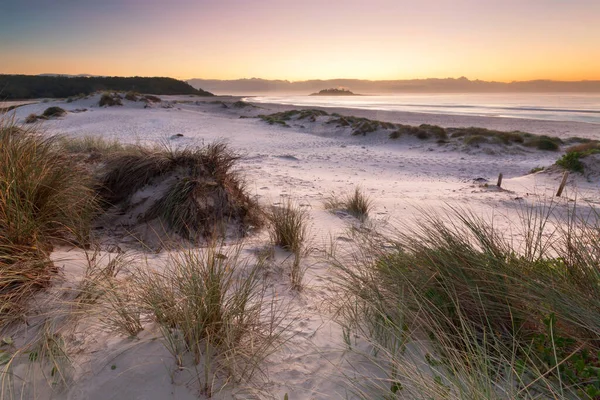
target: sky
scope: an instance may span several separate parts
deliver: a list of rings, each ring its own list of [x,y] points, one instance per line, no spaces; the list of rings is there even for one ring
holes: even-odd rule
[[[390,79],[440,78],[465,76],[471,79],[503,81],[542,79],[569,80],[600,79],[600,0],[213,0],[0,0],[0,73],[38,74],[43,73],[108,75],[115,76],[166,76],[182,79],[198,78],[215,79],[259,78],[293,80],[351,78],[379,80]]]

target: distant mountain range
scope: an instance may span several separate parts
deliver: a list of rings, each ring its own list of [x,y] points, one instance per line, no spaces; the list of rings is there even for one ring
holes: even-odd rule
[[[362,94],[409,93],[462,93],[527,92],[531,93],[540,92],[571,92],[600,93],[600,80],[580,81],[561,81],[543,80],[521,81],[507,83],[490,81],[470,80],[462,76],[461,78],[396,80],[382,80],[378,81],[353,79],[309,80],[305,81],[267,80],[258,78],[230,80],[192,79],[186,81],[195,88],[201,88],[217,94],[242,94],[247,95],[279,92],[284,93],[308,94],[328,88],[343,87]]]

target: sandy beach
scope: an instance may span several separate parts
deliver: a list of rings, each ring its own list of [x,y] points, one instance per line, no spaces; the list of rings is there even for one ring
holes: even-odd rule
[[[348,214],[328,212],[322,202],[331,194],[350,193],[358,186],[372,198],[374,206],[370,217],[372,226],[390,227],[416,223],[420,210],[441,210],[445,207],[461,207],[483,217],[496,217],[500,227],[514,222],[526,204],[555,201],[558,207],[565,207],[575,199],[592,204],[600,203],[599,176],[571,174],[562,198],[553,197],[562,177],[562,171],[552,170],[530,173],[535,168],[552,166],[563,152],[544,151],[518,146],[458,146],[410,137],[391,140],[386,132],[378,131],[353,137],[349,130],[326,123],[326,118],[295,122],[289,127],[268,124],[256,116],[303,108],[273,104],[235,104],[244,97],[161,96],[162,102],[145,109],[143,103],[125,101],[121,107],[98,107],[98,95],[68,103],[59,100],[22,106],[13,111],[21,122],[31,113],[40,114],[49,106],[60,106],[67,111],[66,116],[39,122],[43,134],[71,137],[100,137],[125,143],[164,144],[174,147],[199,146],[222,140],[241,157],[236,166],[242,173],[250,193],[261,205],[268,206],[290,198],[302,205],[310,215],[310,254],[302,261],[306,267],[305,288],[300,292],[290,290],[282,265],[288,264],[285,254],[276,252],[269,278],[273,293],[291,310],[286,318],[290,325],[290,338],[268,359],[259,388],[227,390],[213,394],[215,398],[259,398],[320,399],[353,398],[345,377],[359,371],[378,374],[345,347],[342,328],[335,322],[330,303],[336,294],[326,256],[334,243],[342,252],[354,246],[348,230],[358,222]],[[41,376],[16,390],[28,398],[35,392],[36,398],[95,399],[201,399],[190,371],[176,371],[172,357],[160,341],[158,330],[150,324],[134,339],[115,335],[103,327],[100,315],[72,324],[65,332],[74,367],[67,387],[56,393],[49,389]],[[479,127],[504,131],[519,131],[559,137],[600,138],[600,125],[572,122],[556,122],[507,118],[477,117],[327,108],[326,112],[410,125],[430,124],[445,127]],[[51,255],[61,275],[50,292],[40,295],[34,304],[40,304],[79,280],[85,269],[85,255],[82,249],[58,248]],[[116,245],[136,264],[148,263],[149,268],[161,269],[170,251],[144,253],[131,241],[121,241],[110,235],[100,236],[102,263],[114,258]],[[260,231],[244,240],[243,254],[249,256],[269,244],[268,232]],[[15,342],[26,341],[28,330],[24,325],[16,327],[12,336]],[[15,365],[16,375],[25,375],[28,365]],[[502,189],[495,187],[500,172],[503,176]],[[40,315],[29,320],[33,325]]]

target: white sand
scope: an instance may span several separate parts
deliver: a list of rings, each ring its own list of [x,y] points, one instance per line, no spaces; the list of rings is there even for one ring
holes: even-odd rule
[[[290,290],[287,276],[281,272],[272,276],[277,293],[294,308],[291,340],[269,360],[267,382],[258,398],[264,398],[266,393],[280,399],[288,392],[290,399],[346,398],[347,394],[341,373],[357,360],[345,353],[341,329],[333,322],[326,304],[331,295],[330,272],[322,257],[332,238],[342,247],[351,246],[344,238],[350,220],[324,211],[322,201],[330,193],[350,192],[359,184],[376,201],[372,218],[381,223],[413,220],[419,207],[439,210],[446,204],[466,207],[483,216],[500,215],[514,220],[523,203],[541,197],[550,200],[561,178],[560,172],[527,175],[533,167],[552,165],[561,154],[531,150],[486,152],[483,148],[466,151],[409,138],[392,141],[382,132],[356,137],[350,136],[348,132],[318,123],[306,123],[304,128],[287,128],[269,125],[258,119],[239,119],[240,115],[248,116],[295,108],[290,106],[264,105],[260,108],[228,109],[212,103],[220,98],[199,99],[182,96],[161,96],[168,101],[183,100],[196,103],[144,109],[142,104],[124,101],[124,107],[98,108],[97,97],[68,103],[57,101],[24,106],[16,110],[17,117],[23,118],[32,113],[40,114],[46,107],[57,105],[69,110],[88,108],[85,112],[69,113],[63,118],[41,122],[47,134],[58,133],[71,136],[99,136],[129,142],[166,142],[174,146],[197,145],[222,139],[243,156],[239,163],[252,193],[265,205],[279,201],[280,195],[290,196],[309,208],[311,217],[311,242],[316,251],[304,263],[308,267],[306,287],[300,294]],[[76,370],[70,389],[51,396],[48,387],[37,388],[41,398],[98,399],[196,399],[199,394],[183,373],[171,382],[174,361],[157,338],[158,332],[144,330],[139,341],[116,336],[99,327],[82,324],[70,336]],[[548,135],[598,137],[600,126],[594,124],[350,110],[326,110],[387,121],[411,124],[431,123],[446,126],[479,126],[502,130],[519,130]],[[581,178],[572,177],[561,202],[578,197],[595,203],[599,201],[598,177]],[[84,267],[80,251],[63,249],[52,256],[75,281]],[[268,235],[264,232],[248,240],[246,248],[255,249],[268,244]],[[157,268],[165,259],[165,253],[150,256],[149,263]],[[494,185],[499,172],[504,174],[503,190],[495,190]],[[487,179],[492,188],[473,182],[477,178]],[[174,134],[184,134],[181,138],[170,139]],[[230,398],[234,394],[226,392],[221,397]],[[238,99],[222,98],[229,103]]]

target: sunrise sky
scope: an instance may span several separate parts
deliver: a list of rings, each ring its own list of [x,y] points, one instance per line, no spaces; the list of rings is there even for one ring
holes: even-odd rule
[[[544,78],[562,80],[600,79],[600,0],[370,0],[366,1],[346,0],[163,0],[0,0],[0,73],[40,74],[46,73],[114,75],[167,76],[183,79],[194,78],[230,79],[255,77],[293,80],[341,78],[382,79],[440,78],[466,76],[472,79],[507,81]]]

